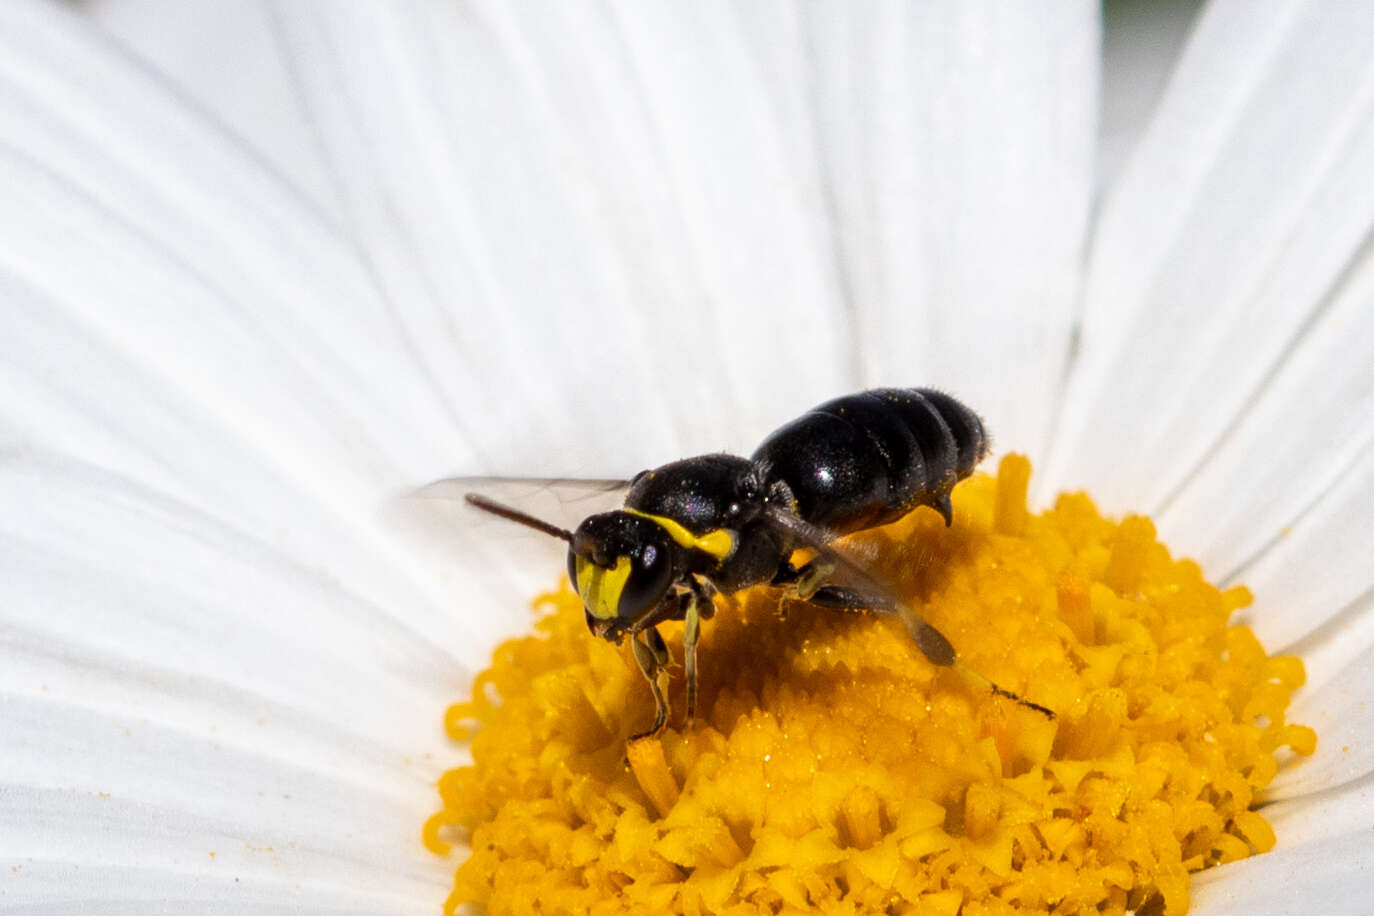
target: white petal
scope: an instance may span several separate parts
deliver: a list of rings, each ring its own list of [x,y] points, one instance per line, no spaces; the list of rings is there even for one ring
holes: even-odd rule
[[[949,388],[985,413],[1000,447],[1042,452],[1068,351],[1083,234],[1090,201],[1099,62],[1096,10],[1087,3],[1011,4],[992,10],[976,4],[895,4],[877,6],[828,5],[813,12],[808,33],[822,76],[817,92],[821,153],[831,177],[825,189],[837,223],[847,299],[858,320],[866,384],[931,383]]]
[[[1089,485],[1109,510],[1155,509],[1205,461],[1209,449],[1258,394],[1297,336],[1319,315],[1337,280],[1363,244],[1374,215],[1374,65],[1365,38],[1374,27],[1374,7],[1336,2],[1228,2],[1211,5],[1201,19],[1146,137],[1105,208],[1095,237],[1085,304],[1082,359],[1073,377],[1054,457],[1044,482],[1051,488]]]
[[[1369,832],[1374,826],[1374,782],[1367,769],[1363,777],[1317,792],[1263,806],[1263,814],[1271,823],[1281,844],[1297,844],[1358,831]],[[1366,716],[1364,730],[1358,734],[1368,734],[1368,720]],[[1364,752],[1365,766],[1369,765],[1369,754]],[[1369,673],[1367,664],[1363,673]],[[1347,734],[1355,734],[1352,728]]]
[[[787,4],[530,8],[480,3],[459,15],[447,4],[393,4],[359,8],[291,4],[282,11],[283,47],[347,198],[354,226],[438,379],[477,417],[494,416],[499,468],[556,474],[628,472],[672,454],[726,447],[748,451],[779,420],[859,383],[944,385],[981,407],[1006,446],[1037,449],[1049,425],[1049,401],[1062,375],[1090,186],[1097,83],[1097,11],[1087,2],[979,10],[964,7],[800,8]],[[226,94],[172,55],[150,47],[148,57],[211,102]],[[558,468],[533,456],[568,440],[617,442],[611,457],[564,447]],[[509,429],[510,401],[539,416],[533,434]],[[151,40],[130,34],[139,4],[109,26],[139,48]],[[464,345],[474,308],[486,306],[481,346]],[[473,378],[506,398],[496,406],[472,397]],[[215,109],[254,136],[258,129],[222,101]],[[505,314],[540,307],[547,320],[518,323]],[[551,377],[571,398],[531,395]],[[257,34],[255,19],[235,31]]]
[[[1318,814],[1323,804],[1340,809],[1344,817],[1357,817],[1374,828],[1374,798],[1367,787],[1374,772],[1374,751],[1367,738],[1374,730],[1374,651],[1366,641],[1366,648],[1349,664],[1333,671],[1325,682],[1310,687],[1298,695],[1289,714],[1289,720],[1313,726],[1319,736],[1317,750],[1311,758],[1285,766],[1265,793],[1265,800],[1287,802],[1274,808],[1287,811],[1305,835],[1313,829],[1321,830],[1332,818]],[[1315,806],[1310,810],[1290,800],[1309,801]]]
[[[2,256],[14,279],[57,301],[149,366],[162,369],[233,421],[242,400],[277,413],[273,421],[303,439],[318,437],[309,448],[343,456],[368,470],[411,461],[415,446],[395,443],[399,430],[433,429],[436,441],[420,443],[428,448],[466,455],[426,379],[414,368],[404,338],[353,251],[299,199],[285,193],[279,181],[150,84],[109,48],[42,9],[8,4],[4,11],[3,120],[6,213],[28,217],[4,227],[11,240]],[[338,401],[332,416],[322,417],[275,394],[284,389]],[[358,414],[388,425],[359,428]],[[157,268],[151,278],[132,273],[131,266]],[[389,383],[376,385],[379,363]],[[249,350],[255,353],[252,364],[238,361]]]
[[[243,744],[225,712],[188,730],[173,730],[138,716],[10,695],[0,714],[7,738],[6,785],[0,796],[0,851],[7,863],[5,906],[66,905],[66,912],[123,912],[119,904],[140,901],[146,906],[195,903],[195,912],[222,912],[209,902],[276,905],[281,911],[318,912],[320,908],[380,912],[432,912],[444,895],[452,872],[420,850],[414,820],[433,788],[416,778],[410,785],[397,784],[398,761],[358,768],[343,740],[318,750],[323,760],[295,757],[276,748],[274,739],[294,737],[302,722],[278,721],[269,708],[257,708],[275,727],[262,727]],[[108,680],[93,678],[92,688],[109,688]]]
[[[99,469],[11,445],[0,475],[0,574],[7,592],[0,610],[0,730],[7,738],[0,770],[8,814],[0,820],[0,850],[27,869],[35,900],[104,901],[149,896],[150,879],[116,880],[129,869],[169,873],[166,897],[291,901],[301,879],[334,903],[370,901],[384,909],[433,901],[444,884],[441,873],[418,848],[417,826],[433,802],[432,787],[445,747],[437,719],[446,701],[460,694],[469,674],[407,619],[404,605],[378,607],[268,549],[260,539],[228,528],[176,501]]]
[[[308,104],[350,201],[353,223],[389,296],[404,303],[424,358],[453,398],[476,418],[491,418],[490,441],[500,472],[530,471],[528,457],[558,446],[537,471],[551,475],[628,473],[695,449],[749,448],[777,418],[779,386],[801,405],[851,385],[831,254],[826,246],[815,167],[804,154],[811,139],[775,100],[759,69],[758,41],[732,5],[632,5],[602,12],[582,5],[522,10],[508,5],[395,4],[353,8],[296,4],[283,11],[291,56],[300,62]],[[796,66],[795,42],[779,56]]]
[[[1352,615],[1352,604],[1374,584],[1367,546],[1374,534],[1374,371],[1374,257],[1366,257],[1289,347],[1246,412],[1223,431],[1204,465],[1175,496],[1158,520],[1175,546],[1198,557],[1210,573],[1226,581],[1244,581],[1254,590],[1257,605],[1248,613],[1266,646],[1284,647],[1341,614]],[[1342,632],[1333,635],[1355,652],[1371,643],[1371,634],[1360,640]]]
[[[143,80],[128,64],[45,8],[7,5],[0,12],[0,197],[0,298],[7,304],[0,391],[0,582],[0,732],[6,735],[0,846],[23,878],[6,884],[6,900],[124,913],[166,899],[219,913],[228,901],[265,910],[430,911],[445,892],[451,867],[419,849],[418,826],[435,803],[432,780],[453,755],[438,722],[447,703],[465,694],[471,670],[500,633],[524,627],[523,595],[487,557],[464,575],[465,615],[452,605],[456,590],[378,524],[376,505],[399,486],[448,470],[456,456],[475,454],[423,376],[354,251],[266,171]]]
[[[1319,913],[1325,916],[1361,916],[1368,912],[1369,873],[1374,864],[1374,837],[1367,825],[1356,831],[1297,846],[1280,845],[1274,851],[1194,875],[1192,916],[1214,916],[1242,913],[1252,916],[1294,916]]]
[[[342,203],[295,85],[293,62],[283,53],[273,4],[264,2],[221,3],[216,0],[178,0],[174,16],[162,0],[89,0],[70,5],[97,23],[117,42],[157,74],[180,99],[236,134],[335,221],[342,216]]]
[[[1190,29],[1202,5],[1201,0],[1176,0],[1165,3],[1103,3],[1103,33],[1102,114],[1096,166],[1098,189],[1114,187],[1127,157],[1134,149],[1146,127],[1181,53]]]

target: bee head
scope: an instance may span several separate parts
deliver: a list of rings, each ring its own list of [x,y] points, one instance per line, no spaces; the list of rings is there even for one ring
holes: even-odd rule
[[[674,580],[674,543],[663,527],[653,520],[622,510],[589,516],[573,533],[568,554],[568,569],[571,582],[583,601],[589,628],[595,635],[618,643],[630,626],[654,609],[665,597]]]

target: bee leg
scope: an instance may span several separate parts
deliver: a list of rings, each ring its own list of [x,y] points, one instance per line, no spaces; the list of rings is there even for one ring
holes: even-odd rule
[[[634,741],[656,735],[662,730],[667,721],[669,706],[666,696],[668,689],[668,676],[667,667],[670,661],[669,652],[661,636],[655,628],[651,627],[632,636],[631,644],[635,658],[650,687],[656,706],[654,722],[649,730],[631,736],[629,740]]]
[[[796,582],[800,574],[799,570],[789,561],[784,561],[769,583],[773,587],[789,585]]]
[[[774,587],[787,587],[796,582],[800,574],[796,567],[789,561],[783,561],[778,570],[768,584]],[[788,616],[788,603],[779,601],[777,615],[780,620],[786,620]]]
[[[792,585],[792,589],[796,597],[802,600],[811,600],[821,589],[824,582],[836,571],[833,563],[817,559],[804,564],[796,573],[796,577]]]
[[[686,679],[686,690],[687,724],[689,728],[693,723],[695,714],[697,690],[697,647],[700,634],[700,621],[699,598],[694,589],[686,599],[687,603],[684,621],[683,645]]]
[[[933,504],[932,508],[936,509],[944,519],[946,527],[952,526],[953,514],[952,501],[949,493],[945,493],[940,499]]]

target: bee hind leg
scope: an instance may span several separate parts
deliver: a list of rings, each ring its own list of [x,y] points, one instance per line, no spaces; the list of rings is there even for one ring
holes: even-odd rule
[[[835,564],[819,559],[815,559],[798,568],[786,561],[771,580],[770,585],[787,587],[793,596],[801,600],[813,600],[813,596],[824,589],[824,584],[836,571]]]

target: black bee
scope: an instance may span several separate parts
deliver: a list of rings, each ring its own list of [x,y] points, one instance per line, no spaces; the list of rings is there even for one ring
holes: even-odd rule
[[[819,606],[896,614],[905,622],[921,652],[936,666],[958,666],[956,651],[941,633],[830,546],[835,538],[898,520],[920,506],[931,506],[952,524],[951,490],[986,456],[989,441],[979,416],[951,396],[932,389],[877,389],[832,400],[777,430],[748,458],[718,453],[681,460],[639,473],[629,482],[623,508],[588,517],[572,532],[474,493],[465,494],[472,506],[568,541],[568,574],[584,605],[588,627],[594,635],[619,644],[627,635],[656,702],[653,726],[635,739],[655,734],[666,724],[669,652],[656,626],[664,621],[683,620],[688,721],[695,713],[700,622],[714,615],[713,595],[764,584],[782,587]],[[1053,718],[1053,713],[969,672],[996,692]],[[798,568],[790,561],[795,549],[813,548],[816,557]],[[831,581],[839,572],[846,585]]]

